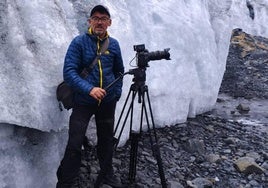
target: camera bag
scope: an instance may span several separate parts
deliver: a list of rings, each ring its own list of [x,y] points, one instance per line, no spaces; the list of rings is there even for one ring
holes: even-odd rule
[[[64,81],[62,81],[57,87],[56,92],[56,96],[59,103],[59,107],[61,111],[63,111],[63,107],[68,110],[73,108],[74,104],[73,97],[74,99],[74,92],[72,88]],[[109,43],[109,39],[107,38],[101,48],[100,52],[97,53],[97,55],[93,61],[89,66],[88,68],[84,68],[80,74],[81,77],[84,78],[87,76],[97,62],[101,55],[107,50]]]

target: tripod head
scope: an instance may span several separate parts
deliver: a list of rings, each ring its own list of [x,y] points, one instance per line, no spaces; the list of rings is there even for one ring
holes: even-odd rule
[[[130,71],[128,72],[127,73],[134,76],[134,78],[132,80],[134,83],[138,88],[143,86],[145,85],[146,77],[146,68],[138,68],[140,67],[133,69],[128,70]]]

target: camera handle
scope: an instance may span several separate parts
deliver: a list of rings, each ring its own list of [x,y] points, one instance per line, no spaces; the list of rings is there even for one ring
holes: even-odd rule
[[[163,168],[163,166],[158,143],[153,115],[149,96],[148,92],[148,88],[145,82],[134,82],[131,86],[120,115],[114,132],[114,150],[116,150],[123,131],[130,114],[130,127],[129,136],[131,143],[130,154],[129,179],[130,186],[134,186],[135,182],[136,170],[137,161],[138,153],[137,155],[138,149],[138,143],[140,140],[142,133],[142,127],[144,114],[145,115],[148,131],[150,138],[151,147],[153,155],[157,162],[158,168],[158,172],[161,180],[162,188],[167,188],[167,185]],[[134,105],[135,98],[137,95],[137,93],[139,98],[137,103],[141,103],[141,112],[140,125],[139,132],[135,132],[132,128],[133,117]],[[122,127],[117,138],[115,137],[128,102],[130,95],[132,98],[130,102],[129,107],[125,116]],[[150,116],[151,124],[149,121],[149,115]],[[145,104],[147,100],[148,105]],[[150,108],[148,113],[148,106]]]
[[[112,82],[107,86],[103,89],[106,90],[106,91],[116,83],[124,77],[124,75],[128,74],[129,73],[124,73],[124,74],[120,72],[119,71],[120,76],[118,77]]]

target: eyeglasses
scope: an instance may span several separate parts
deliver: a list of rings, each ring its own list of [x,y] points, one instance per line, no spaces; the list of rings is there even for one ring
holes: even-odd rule
[[[107,17],[101,17],[93,16],[95,17],[91,17],[91,20],[97,23],[100,21],[100,22],[104,23],[108,21],[109,20],[111,19]]]

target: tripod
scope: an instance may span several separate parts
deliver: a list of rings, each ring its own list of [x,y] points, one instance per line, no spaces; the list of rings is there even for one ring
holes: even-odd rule
[[[130,130],[129,135],[131,147],[130,151],[129,177],[128,175],[130,186],[134,186],[135,184],[136,169],[138,154],[138,143],[140,140],[142,133],[144,114],[146,120],[148,132],[149,134],[151,147],[153,155],[157,162],[158,168],[158,172],[161,180],[161,184],[163,188],[167,188],[167,184],[166,181],[161,157],[157,138],[152,109],[148,92],[148,87],[145,83],[146,77],[145,68],[137,68],[129,71],[128,74],[133,74],[134,76],[133,83],[130,88],[122,110],[117,123],[114,133],[114,135],[117,133],[119,125],[121,121],[131,95],[131,100],[123,122],[122,128],[119,132],[118,138],[115,138],[115,149],[117,147],[123,131],[125,127],[127,121],[130,115]],[[133,119],[134,101],[138,94],[138,101],[141,105],[140,123],[139,132],[135,132],[132,128],[133,123]],[[147,106],[146,101],[148,104]]]

